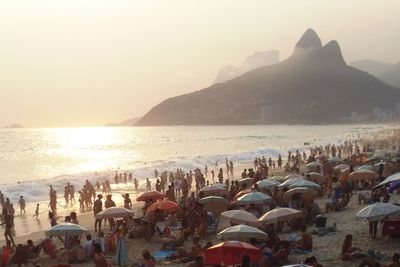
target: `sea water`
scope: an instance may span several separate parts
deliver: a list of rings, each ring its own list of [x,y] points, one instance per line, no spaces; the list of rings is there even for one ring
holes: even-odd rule
[[[20,195],[24,195],[27,202],[49,201],[49,186],[52,185],[62,196],[64,187],[68,181],[75,186],[77,192],[87,179],[92,182],[108,180],[112,182],[115,171],[132,173],[143,185],[143,179],[154,176],[154,170],[163,171],[174,171],[178,168],[188,171],[198,167],[204,169],[205,164],[211,169],[224,166],[226,157],[236,163],[253,161],[255,157],[277,158],[279,154],[286,156],[288,151],[296,149],[307,150],[312,146],[329,143],[339,143],[344,140],[357,138],[361,135],[366,135],[391,126],[377,125],[331,125],[327,126],[204,126],[138,127],[62,128],[42,128],[0,129],[0,190],[16,204]]]

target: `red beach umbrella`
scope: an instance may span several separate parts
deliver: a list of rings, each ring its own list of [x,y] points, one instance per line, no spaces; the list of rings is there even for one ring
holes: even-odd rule
[[[135,200],[139,202],[141,201],[145,201],[146,199],[150,199],[154,201],[160,200],[164,199],[165,195],[160,192],[156,191],[151,191],[143,193]]]
[[[240,264],[242,260],[243,255],[249,255],[251,263],[257,263],[260,258],[261,254],[261,250],[260,249],[249,244],[244,242],[236,241],[227,241],[215,245],[209,248],[203,254],[205,261],[203,262],[207,265],[233,265]]]

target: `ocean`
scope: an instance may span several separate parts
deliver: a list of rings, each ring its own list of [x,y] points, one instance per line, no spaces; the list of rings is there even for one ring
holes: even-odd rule
[[[207,164],[210,169],[215,168],[215,163],[218,159],[219,166],[224,166],[225,158],[237,163],[253,161],[255,157],[265,156],[275,158],[280,154],[286,157],[288,150],[308,150],[307,142],[312,146],[329,143],[339,143],[343,140],[357,138],[361,135],[366,135],[391,126],[377,125],[329,125],[325,126],[191,126],[157,127],[124,127],[76,128],[40,128],[0,129],[0,190],[15,204],[20,195],[24,195],[27,202],[35,202],[48,201],[49,185],[51,184],[62,195],[64,185],[69,181],[79,190],[87,179],[93,182],[97,180],[103,181],[109,179],[111,182],[116,170],[130,172],[143,183],[143,179],[154,176],[154,169],[173,171],[179,168],[188,171],[198,167],[202,169]]]

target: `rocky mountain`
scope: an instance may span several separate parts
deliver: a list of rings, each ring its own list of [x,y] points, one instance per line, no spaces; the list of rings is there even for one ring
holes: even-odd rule
[[[214,81],[214,84],[224,82],[230,80],[239,76],[246,72],[266,65],[270,65],[275,64],[279,62],[279,51],[275,50],[270,50],[272,51],[257,52],[246,58],[240,66],[236,67],[229,65],[223,68],[218,72],[217,76]]]
[[[343,123],[357,121],[385,120],[397,115],[400,98],[400,90],[386,84],[370,74],[347,65],[343,58],[338,42],[332,40],[323,46],[316,32],[309,28],[304,34],[296,45],[293,54],[288,59],[277,64],[262,67],[249,71],[238,77],[223,83],[219,83],[199,91],[167,99],[154,107],[140,121],[136,125],[209,125],[250,124],[316,124]]]

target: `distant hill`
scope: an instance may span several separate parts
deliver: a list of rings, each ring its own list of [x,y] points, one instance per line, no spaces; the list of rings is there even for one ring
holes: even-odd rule
[[[370,122],[374,120],[386,120],[398,114],[397,105],[400,101],[400,90],[386,84],[370,74],[347,65],[343,58],[338,42],[332,40],[323,46],[320,39],[313,29],[308,29],[297,43],[293,53],[288,59],[277,64],[257,68],[229,81],[217,84],[199,91],[167,99],[154,107],[139,121],[136,125],[218,125],[241,124],[321,124],[355,122]]]
[[[367,72],[383,81],[388,84],[396,87],[400,89],[400,63],[397,64],[393,63],[385,63],[374,60],[366,59],[368,60],[363,60],[352,62],[351,65],[356,68]]]
[[[400,63],[399,63],[394,66],[388,71],[380,75],[379,78],[383,81],[389,84],[398,88],[400,88]]]
[[[105,127],[118,127],[129,126],[133,126],[142,118],[140,117],[137,117],[129,119],[123,121],[119,123],[107,123],[106,122]]]
[[[387,72],[392,69],[395,65],[394,63],[386,63],[370,59],[365,59],[367,60],[359,60],[353,62],[349,65],[355,68],[359,69],[377,77]]]
[[[0,127],[1,128],[23,128],[23,126],[19,124],[12,124],[2,127]]]
[[[279,51],[275,50],[270,50],[272,51],[257,52],[246,58],[243,62],[239,67],[235,67],[230,65],[223,68],[218,72],[217,76],[214,81],[214,84],[224,82],[230,80],[239,76],[246,72],[266,65],[270,65],[275,64],[279,62]]]

